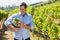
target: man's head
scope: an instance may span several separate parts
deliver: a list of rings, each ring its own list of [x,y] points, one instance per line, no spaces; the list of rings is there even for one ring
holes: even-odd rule
[[[22,14],[23,16],[26,12],[27,4],[24,2],[23,1],[20,5],[20,11]]]

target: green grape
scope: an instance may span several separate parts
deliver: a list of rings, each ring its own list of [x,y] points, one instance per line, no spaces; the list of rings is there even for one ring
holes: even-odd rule
[[[18,18],[13,18],[13,21],[15,25],[18,25],[19,21],[20,22],[22,21]]]

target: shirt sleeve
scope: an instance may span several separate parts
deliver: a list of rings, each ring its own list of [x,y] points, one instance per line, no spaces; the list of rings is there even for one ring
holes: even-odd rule
[[[12,16],[10,17],[4,22],[5,26],[7,26],[12,23],[9,22],[12,20]]]
[[[8,18],[7,19],[4,23],[6,27],[7,26],[12,23],[9,21],[12,21],[12,18],[16,15],[13,15]]]
[[[32,31],[34,27],[34,24],[32,16],[30,18],[30,24]]]

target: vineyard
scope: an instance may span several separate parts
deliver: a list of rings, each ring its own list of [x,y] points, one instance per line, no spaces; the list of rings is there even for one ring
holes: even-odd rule
[[[60,34],[60,3],[59,3],[60,1],[57,1],[57,2],[48,5],[45,5],[46,6],[34,7],[34,15],[33,15],[33,18],[34,18],[35,30],[36,30],[41,33],[48,36],[50,38],[50,40],[59,40],[60,37],[59,34]],[[31,11],[29,10],[29,11]],[[30,13],[31,13],[31,12]]]
[[[39,32],[43,32],[42,33],[49,36],[50,38],[50,40],[59,40],[59,36],[60,32],[59,34],[60,28],[60,7],[59,2],[55,2],[57,3],[53,3],[45,6],[42,6],[38,8],[34,8],[34,16],[33,16],[36,30]]]
[[[33,34],[39,35],[42,34],[44,38],[46,38],[45,40],[60,40],[60,1],[56,1],[56,2],[49,4],[41,6],[35,7],[33,5],[34,9],[32,9],[32,6],[30,6],[27,8],[27,11],[28,13],[32,14],[33,17],[33,20],[34,20],[34,30],[33,30]],[[0,10],[0,22],[3,18],[6,17],[8,13],[10,17],[13,14],[19,12],[19,9],[17,8],[18,9],[10,10],[9,12],[6,11],[4,10]],[[38,33],[35,32],[35,29]],[[47,36],[48,38],[46,38]],[[32,9],[32,10],[31,9]],[[40,33],[40,34],[39,33]],[[38,39],[39,40],[39,39]]]

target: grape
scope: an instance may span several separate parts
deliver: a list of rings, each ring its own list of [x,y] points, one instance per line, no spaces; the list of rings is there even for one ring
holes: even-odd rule
[[[13,20],[12,20],[15,25],[18,25],[19,21],[20,22],[22,21],[18,18],[13,18]]]

